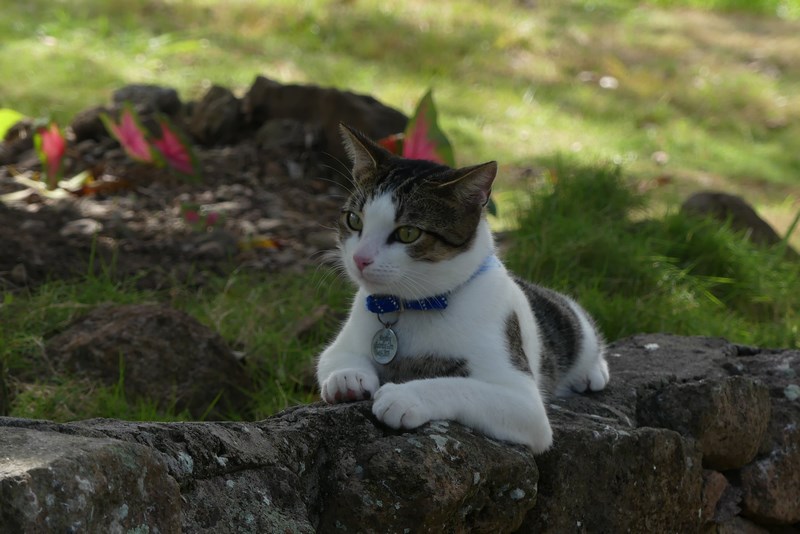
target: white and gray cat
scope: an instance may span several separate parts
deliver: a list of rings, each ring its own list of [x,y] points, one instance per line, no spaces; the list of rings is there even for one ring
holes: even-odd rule
[[[546,450],[553,441],[544,401],[548,395],[603,390],[610,377],[604,354],[604,342],[588,313],[570,298],[514,277],[496,257],[493,237],[483,213],[497,169],[496,162],[456,169],[425,161],[406,159],[393,155],[358,132],[343,126],[342,134],[353,163],[354,190],[344,206],[339,224],[339,250],[345,270],[359,287],[348,319],[333,343],[322,352],[316,369],[322,397],[328,404],[374,398],[373,415],[390,427],[411,429],[433,420],[455,420],[495,438],[528,445],[535,453]]]

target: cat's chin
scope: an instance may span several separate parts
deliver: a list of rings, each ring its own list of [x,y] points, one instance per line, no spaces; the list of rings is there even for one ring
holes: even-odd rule
[[[361,273],[355,275],[351,273],[351,279],[362,289],[368,294],[373,295],[391,295],[403,298],[413,298],[416,296],[406,294],[407,292],[399,288],[397,284],[385,279],[385,277]]]
[[[359,277],[355,279],[355,281],[359,287],[369,294],[378,295],[387,295],[389,294],[403,297],[403,295],[398,295],[391,284],[388,284],[372,281],[364,277]]]
[[[388,288],[392,285],[387,283],[382,278],[368,273],[350,271],[348,273],[352,281],[361,288],[370,294],[388,294]]]

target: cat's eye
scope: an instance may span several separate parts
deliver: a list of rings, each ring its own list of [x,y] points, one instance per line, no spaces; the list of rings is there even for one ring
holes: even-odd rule
[[[421,236],[422,232],[419,228],[411,226],[401,226],[395,231],[396,239],[402,243],[407,244],[413,243],[415,241]]]
[[[363,222],[361,218],[357,213],[351,211],[347,211],[343,213],[343,218],[346,225],[349,229],[353,231],[360,232],[363,228]]]

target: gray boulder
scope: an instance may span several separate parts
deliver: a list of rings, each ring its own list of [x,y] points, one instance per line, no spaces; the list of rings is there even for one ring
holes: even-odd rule
[[[100,116],[107,114],[117,119],[124,106],[131,105],[140,116],[145,126],[154,133],[158,132],[153,119],[153,114],[160,113],[176,118],[182,113],[183,105],[175,89],[161,86],[146,84],[130,84],[113,92],[111,106],[94,106],[77,113],[69,124],[76,142],[91,140],[98,141],[110,136]]]
[[[128,103],[136,107],[140,113],[148,113],[158,112],[170,115],[176,115],[180,113],[183,105],[176,90],[172,88],[159,86],[150,84],[131,84],[114,91],[112,98],[113,106],[117,109]]]
[[[151,531],[174,532],[177,521],[185,532],[313,532],[318,531],[401,532],[405,529],[421,532],[461,531],[467,526],[478,532],[509,532],[517,527],[536,500],[537,471],[531,455],[524,449],[488,440],[457,424],[436,423],[411,434],[389,433],[375,424],[367,403],[329,407],[318,405],[293,408],[265,422],[168,424],[95,420],[65,425],[18,419],[0,419],[0,443],[17,440],[10,459],[0,459],[0,532],[36,532],[39,524],[62,532],[107,501],[110,512],[92,518],[95,531],[128,531],[142,526],[141,511],[150,506],[163,512],[145,522]],[[92,494],[71,487],[45,508],[35,504],[48,499],[52,480],[104,487],[108,474],[131,467],[134,473],[153,472],[153,482],[164,488],[163,494],[149,493],[151,501],[130,492],[141,485],[137,479],[112,486],[107,492]],[[68,498],[86,503],[81,509],[61,506]],[[138,451],[141,457],[110,453],[106,451]],[[74,462],[61,461],[65,457],[82,459]],[[61,452],[49,453],[47,443]],[[128,516],[118,511],[127,504]]]
[[[770,402],[768,388],[763,384],[741,376],[736,376],[719,380],[702,380],[690,383],[672,384],[640,399],[637,405],[637,417],[640,425],[644,425],[672,429],[687,437],[695,437],[703,455],[703,462],[706,467],[720,471],[739,468],[754,459],[765,436],[770,418]]]
[[[408,119],[404,114],[383,104],[370,96],[312,85],[282,84],[259,75],[242,100],[242,111],[246,123],[257,128],[268,120],[287,119],[304,123],[309,127],[319,131],[321,136],[319,150],[331,156],[347,167],[348,157],[341,142],[339,123],[343,122],[361,131],[373,139],[380,139],[391,134],[404,132]]]
[[[761,354],[740,357],[739,362],[743,368],[742,373],[756,375],[769,390],[772,412],[764,438],[761,442],[757,459],[743,468],[740,474],[743,493],[743,514],[759,523],[770,525],[786,525],[800,522],[800,350],[788,351],[765,351]]]
[[[703,217],[709,217],[724,223],[729,223],[734,230],[742,232],[755,244],[768,247],[777,245],[782,242],[782,238],[777,233],[765,220],[761,218],[752,206],[740,196],[717,191],[700,191],[687,198],[681,206],[681,211],[686,214]],[[800,257],[792,247],[786,246],[786,256],[796,260]]]
[[[120,532],[148,528],[152,531],[175,532],[180,528],[180,491],[175,479],[168,475],[164,462],[147,446],[101,437],[89,437],[9,426],[0,430],[0,531],[8,533],[47,532]]]
[[[201,100],[194,105],[188,125],[188,130],[199,143],[212,146],[228,144],[235,141],[241,127],[240,122],[240,104],[233,92],[224,87],[215,85],[211,87]]]

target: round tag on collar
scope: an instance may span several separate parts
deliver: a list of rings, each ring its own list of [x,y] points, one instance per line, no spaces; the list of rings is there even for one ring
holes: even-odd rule
[[[391,362],[397,354],[398,348],[398,339],[396,333],[388,326],[379,330],[374,336],[372,340],[372,355],[374,360],[380,364],[385,365]]]

